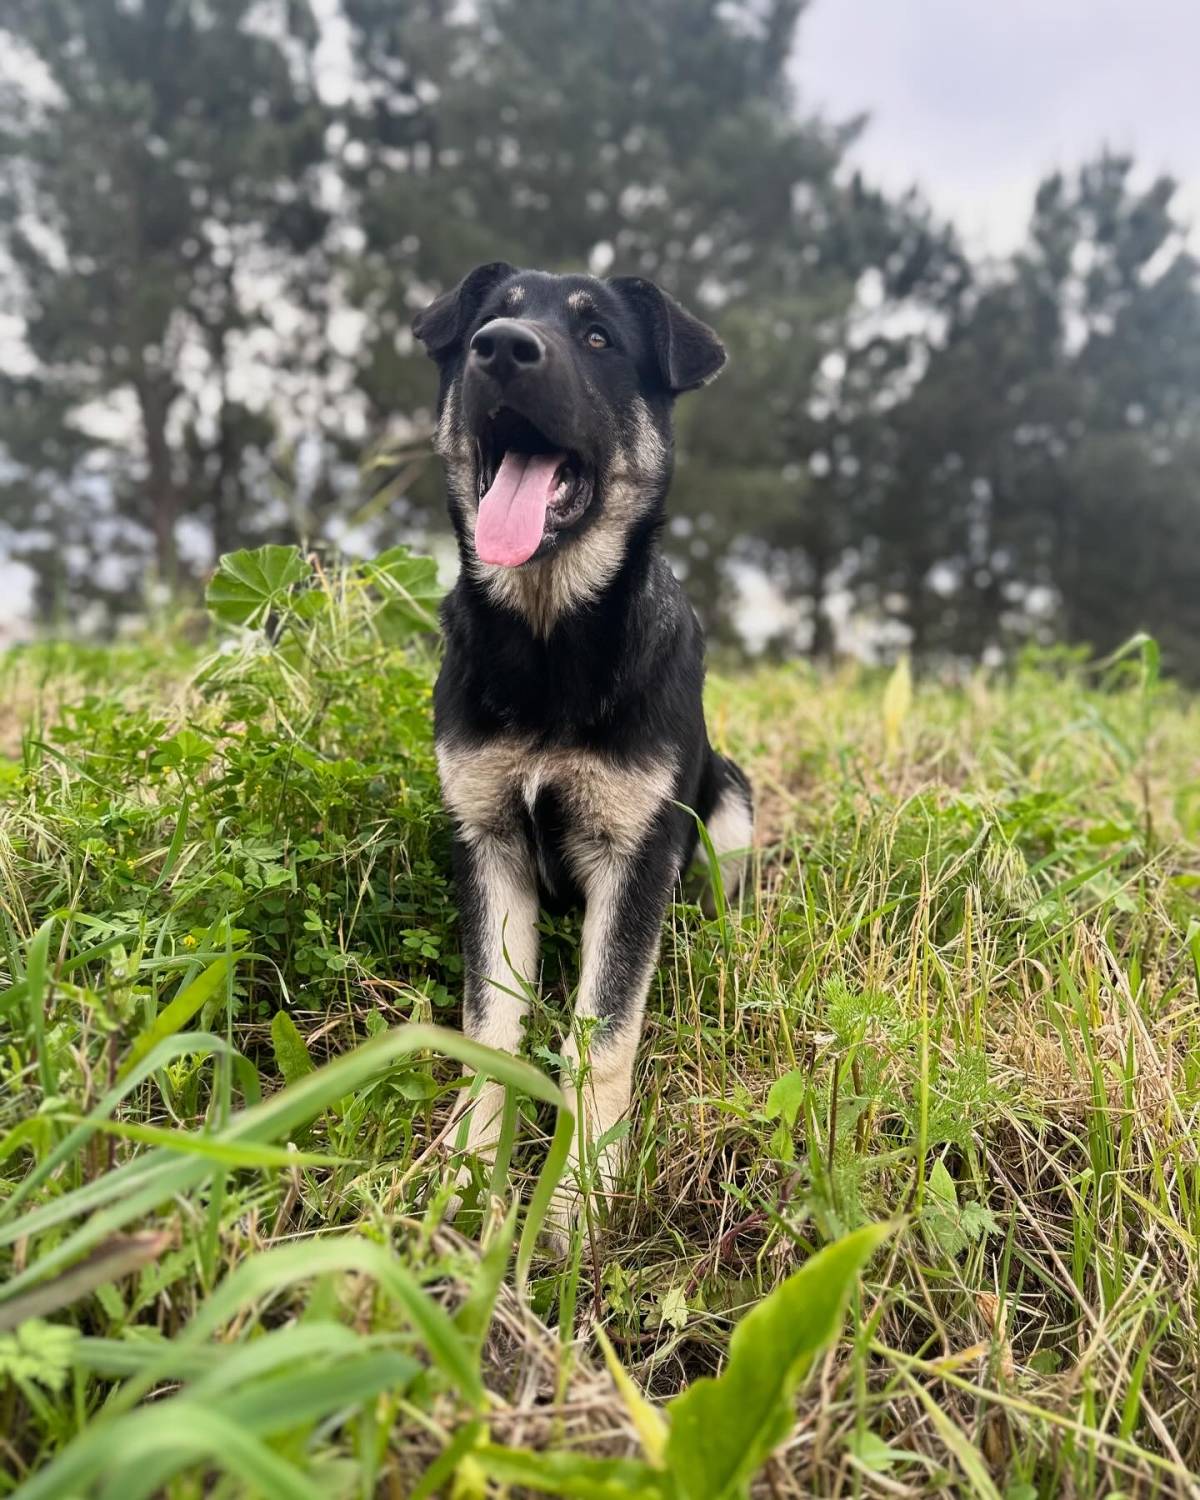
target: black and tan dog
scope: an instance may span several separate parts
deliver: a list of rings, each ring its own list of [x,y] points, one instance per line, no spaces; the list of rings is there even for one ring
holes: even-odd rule
[[[435,698],[435,738],[444,796],[455,826],[455,867],[464,938],[466,1032],[483,1043],[514,1052],[520,1044],[526,1000],[538,978],[538,910],[585,906],[577,1018],[591,1018],[588,1066],[579,1102],[595,1141],[626,1113],[644,1007],[674,886],[698,849],[693,809],[706,822],[729,891],[739,883],[752,825],[750,788],[738,767],[709,747],[702,707],[702,629],[658,546],[673,459],[672,408],[676,396],[712,380],[726,359],[715,333],[648,281],[547,275],[496,263],[479,267],[415,318],[412,328],[440,369],[437,446],[445,467],[462,571],[444,606],[445,655]],[[501,1091],[489,1084],[472,1103],[468,1145],[485,1158],[495,1146]],[[573,1069],[579,1060],[575,1034],[563,1046]]]

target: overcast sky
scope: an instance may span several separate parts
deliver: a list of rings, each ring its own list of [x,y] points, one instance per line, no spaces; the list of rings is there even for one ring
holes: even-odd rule
[[[872,118],[855,156],[879,185],[897,189],[918,181],[937,208],[956,219],[972,249],[1009,250],[1022,236],[1036,183],[1048,168],[1075,164],[1104,144],[1133,152],[1146,172],[1168,171],[1182,182],[1181,206],[1194,225],[1200,223],[1200,0],[814,0],[800,27],[796,72],[803,105],[841,119],[867,110]]]
[[[939,210],[957,222],[971,250],[1003,253],[1023,236],[1036,182],[1051,167],[1076,165],[1103,145],[1134,152],[1145,174],[1167,170],[1182,183],[1180,207],[1193,224],[1193,242],[1200,250],[1200,0],[814,0],[800,28],[795,70],[803,106],[841,120],[865,111],[872,117],[854,157],[881,187],[900,190],[916,181]],[[0,558],[0,644],[6,617],[23,606],[21,580]],[[333,9],[331,0],[314,0],[322,13]],[[15,330],[0,324],[0,340]]]

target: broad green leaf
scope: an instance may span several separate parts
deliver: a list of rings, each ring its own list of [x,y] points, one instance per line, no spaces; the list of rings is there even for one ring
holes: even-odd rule
[[[943,1159],[939,1157],[935,1162],[929,1174],[928,1186],[931,1194],[939,1200],[951,1211],[957,1212],[958,1204],[957,1193],[953,1179],[947,1168]]]
[[[809,1085],[808,1074],[803,1070],[797,1069],[784,1074],[773,1083],[767,1097],[765,1112],[767,1119],[781,1119],[789,1131],[794,1127]]]
[[[270,544],[258,548],[238,551],[223,556],[206,591],[206,603],[210,612],[223,623],[239,626],[259,626],[270,611],[279,609],[285,602],[289,589],[309,575],[310,570],[298,547]]]
[[[794,1392],[818,1352],[837,1335],[856,1276],[893,1228],[891,1224],[867,1226],[822,1249],[744,1317],[733,1333],[727,1365],[719,1378],[700,1378],[667,1406],[671,1425],[666,1458],[683,1500],[720,1500],[745,1494],[749,1480],[792,1429]]]
[[[271,1028],[272,1045],[277,1066],[286,1083],[291,1084],[314,1071],[314,1066],[306,1045],[290,1015],[281,1009],[272,1017]]]
[[[659,1301],[659,1313],[660,1323],[679,1331],[686,1325],[689,1314],[684,1289],[679,1286],[668,1288]]]
[[[920,1225],[941,1252],[952,1259],[987,1234],[995,1232],[998,1227],[994,1216],[984,1205],[972,1202],[960,1205],[954,1181],[943,1160],[939,1157],[929,1172],[925,1204],[920,1216]]]
[[[386,617],[415,629],[427,631],[438,629],[438,608],[443,592],[438,582],[436,561],[430,557],[413,554],[407,547],[398,546],[384,552],[372,561],[363,564],[363,571],[386,601]]]
[[[918,1461],[917,1454],[890,1445],[869,1429],[850,1434],[846,1439],[845,1448],[861,1466],[873,1473],[886,1473],[898,1465]]]

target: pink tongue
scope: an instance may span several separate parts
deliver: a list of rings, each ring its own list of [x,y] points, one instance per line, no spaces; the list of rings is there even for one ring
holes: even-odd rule
[[[521,565],[534,554],[542,540],[546,511],[555,490],[555,475],[567,456],[562,453],[529,455],[508,451],[504,456],[492,484],[480,501],[475,532],[476,550],[483,562],[510,567]]]

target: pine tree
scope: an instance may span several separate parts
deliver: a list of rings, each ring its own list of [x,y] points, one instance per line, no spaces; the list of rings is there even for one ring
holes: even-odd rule
[[[232,545],[275,500],[270,477],[276,436],[268,403],[234,389],[235,356],[262,340],[264,363],[280,353],[273,314],[291,293],[303,316],[305,271],[319,254],[328,224],[315,189],[326,121],[310,71],[316,31],[305,0],[143,0],[8,0],[0,24],[27,64],[24,78],[0,94],[0,247],[11,263],[28,362],[0,416],[0,440],[15,468],[6,491],[10,514],[24,513],[25,550],[63,606],[98,591],[124,601],[151,557],[159,579],[173,585],[183,569],[180,522],[191,518],[221,546]]]

